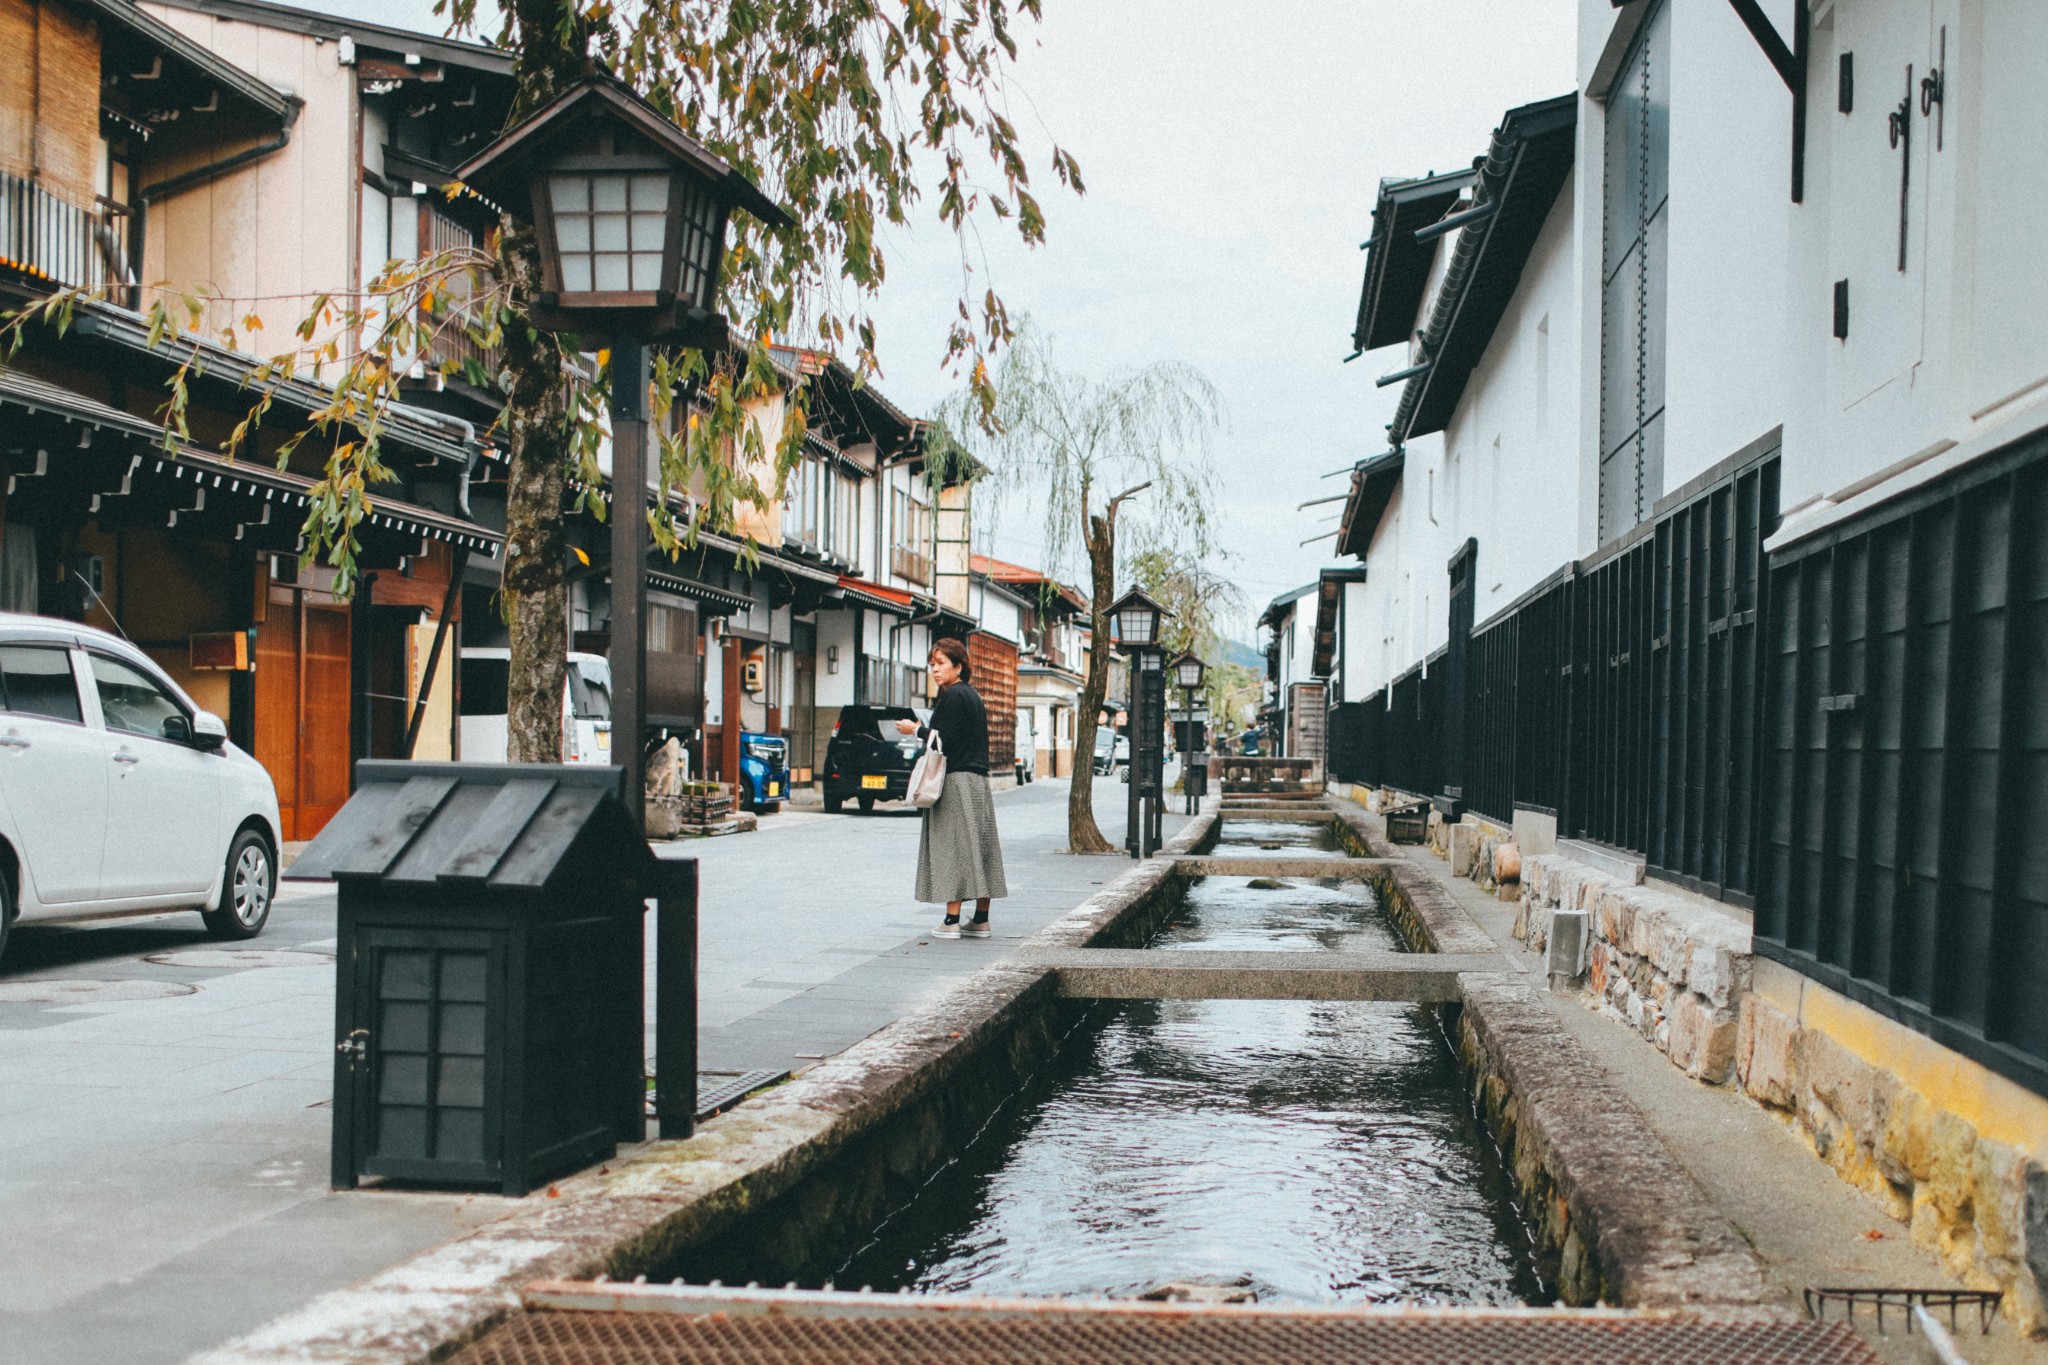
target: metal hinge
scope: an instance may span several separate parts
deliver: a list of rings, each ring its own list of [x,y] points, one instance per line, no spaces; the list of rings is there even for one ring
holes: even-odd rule
[[[337,1053],[350,1058],[352,1063],[366,1056],[370,1032],[365,1029],[357,1029],[350,1032],[337,1046]]]

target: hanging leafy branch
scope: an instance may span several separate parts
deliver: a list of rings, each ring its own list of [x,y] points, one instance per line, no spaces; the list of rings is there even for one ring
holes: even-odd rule
[[[1160,362],[1097,379],[1058,368],[1048,338],[1026,326],[1002,357],[994,383],[994,477],[987,486],[997,500],[1022,498],[1042,509],[1048,572],[1085,565],[1094,644],[1077,712],[1076,753],[1092,754],[1096,716],[1106,697],[1110,655],[1107,610],[1118,594],[1127,559],[1120,553],[1120,533],[1135,524],[1140,545],[1200,565],[1213,550],[1211,531],[1217,509],[1209,442],[1225,420],[1221,396],[1200,372],[1181,363]],[[1091,784],[1079,770],[1069,793],[1069,847],[1076,852],[1110,851],[1093,817]],[[970,388],[955,396],[942,414],[957,425],[972,420],[983,399]]]
[[[863,380],[878,373],[872,299],[887,279],[883,228],[906,226],[925,195],[960,243],[963,290],[945,335],[943,362],[966,376],[971,424],[990,430],[1000,421],[989,361],[1016,334],[1008,308],[993,288],[977,283],[969,242],[978,221],[1006,222],[1027,244],[1043,241],[1046,223],[1007,104],[1005,78],[1018,53],[1016,22],[1040,18],[1040,0],[641,0],[504,0],[494,41],[514,56],[514,121],[542,107],[595,60],[786,206],[798,223],[780,231],[734,216],[718,302],[739,344],[720,351],[677,350],[654,357],[661,496],[647,515],[657,545],[674,555],[703,529],[729,530],[742,503],[765,509],[803,446],[803,400],[774,368],[769,348],[777,338],[845,353]],[[345,594],[358,577],[356,528],[392,472],[382,459],[390,412],[407,380],[453,335],[498,359],[488,375],[474,358],[432,363],[507,398],[488,436],[510,456],[503,600],[513,639],[512,754],[533,759],[556,752],[564,633],[564,502],[574,495],[597,516],[608,374],[577,362],[578,341],[534,328],[526,309],[540,288],[533,230],[508,220],[478,248],[388,265],[355,296],[323,295],[292,330],[292,342],[257,363],[250,407],[227,444],[231,456],[252,448],[282,383],[303,378],[328,389],[273,457],[318,449],[323,464],[304,526],[304,556],[333,565]],[[265,328],[249,302],[175,283],[151,288],[150,343],[175,361],[163,411],[167,447],[186,443],[190,381],[202,371],[208,316],[235,319],[212,330],[231,349],[249,345]],[[90,290],[63,290],[0,322],[6,355],[34,324],[65,330]],[[477,0],[442,0],[437,9],[457,35],[476,32]],[[1050,164],[1061,185],[1083,191],[1075,158],[1055,145]],[[788,398],[773,449],[760,410],[779,396]]]

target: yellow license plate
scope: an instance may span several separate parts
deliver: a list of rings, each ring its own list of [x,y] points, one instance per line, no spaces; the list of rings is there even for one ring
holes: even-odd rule
[[[885,776],[877,775],[862,776],[861,783],[862,789],[887,789],[887,780]]]
[[[767,786],[767,795],[771,797],[776,796],[780,794],[780,788],[779,783],[770,782]]]
[[[611,737],[609,731],[599,731],[596,735],[596,739],[597,747],[602,750],[608,750],[610,746],[610,741]]]

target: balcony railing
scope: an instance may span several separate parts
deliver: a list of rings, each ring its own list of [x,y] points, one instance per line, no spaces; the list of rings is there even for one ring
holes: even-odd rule
[[[61,286],[133,288],[135,282],[128,261],[128,215],[118,210],[87,210],[58,197],[38,182],[0,173],[0,264],[37,279]],[[133,302],[123,295],[118,301]]]

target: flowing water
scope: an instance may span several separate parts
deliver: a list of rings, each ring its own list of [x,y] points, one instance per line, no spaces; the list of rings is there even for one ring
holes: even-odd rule
[[[1264,1301],[1500,1303],[1547,1301],[1496,1153],[1473,1116],[1435,1015],[1416,1005],[1353,1002],[1159,1001],[1099,1005],[1033,1086],[999,1113],[959,1156],[845,1261],[810,1267],[809,1281],[982,1295],[1129,1296],[1168,1281],[1195,1279],[1246,1284]],[[1402,946],[1363,883],[1293,879],[1259,890],[1244,876],[1198,879],[1154,943],[1157,949],[1394,950]],[[1234,821],[1227,836],[1257,846],[1274,829],[1298,838],[1315,827]]]
[[[1335,858],[1347,856],[1337,842],[1334,824],[1328,821],[1313,823],[1295,821],[1242,819],[1227,821],[1220,837],[1207,856],[1220,858],[1271,857],[1302,857]]]

